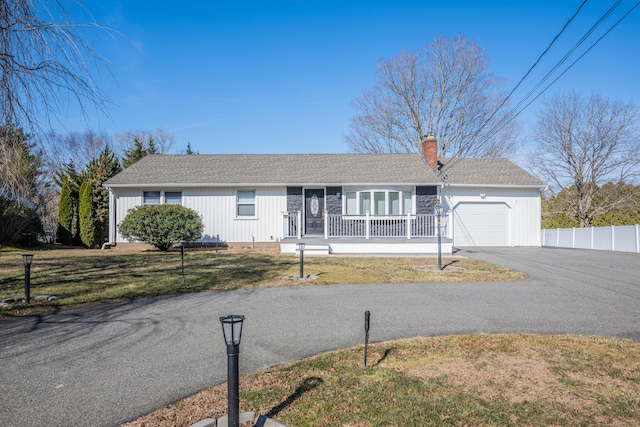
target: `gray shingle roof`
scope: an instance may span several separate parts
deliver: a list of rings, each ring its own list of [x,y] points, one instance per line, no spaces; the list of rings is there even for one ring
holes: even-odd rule
[[[383,183],[402,184],[431,183],[435,184],[440,181],[418,154],[287,154],[283,155],[265,154],[237,155],[153,155],[147,156],[106,182],[107,186],[147,185],[172,183],[200,185],[215,184],[223,185],[244,184],[330,184]]]
[[[415,154],[239,154],[235,155],[149,155],[107,181],[106,186],[192,185],[197,186],[215,185],[230,186],[238,184],[265,185],[297,185],[320,184],[328,185],[361,184],[440,184],[441,180],[427,165],[420,155]],[[447,183],[474,185],[529,185],[545,186],[540,180],[506,159],[443,159],[442,175]]]
[[[446,183],[455,184],[480,185],[502,185],[537,186],[544,187],[545,185],[541,180],[526,171],[507,159],[501,158],[458,158],[456,159],[441,159],[441,163],[444,165],[441,169],[441,175]]]

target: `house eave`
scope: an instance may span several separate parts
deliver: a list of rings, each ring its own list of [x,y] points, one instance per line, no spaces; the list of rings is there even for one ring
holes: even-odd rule
[[[525,188],[532,189],[543,189],[547,187],[546,185],[542,184],[481,184],[471,184],[449,183],[445,183],[444,186],[447,187],[460,187],[483,188],[514,188],[521,189]]]
[[[208,188],[213,187],[217,188],[224,187],[294,187],[320,187],[343,186],[439,186],[443,184],[439,182],[422,183],[410,182],[357,182],[341,183],[337,182],[333,183],[323,182],[304,182],[282,183],[244,183],[240,182],[234,183],[177,183],[146,183],[124,184],[112,184],[106,183],[102,184],[108,189],[129,188],[154,188],[158,187],[167,188]]]

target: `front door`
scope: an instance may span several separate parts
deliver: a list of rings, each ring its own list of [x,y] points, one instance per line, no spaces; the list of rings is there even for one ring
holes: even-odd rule
[[[307,234],[323,234],[324,232],[323,216],[324,204],[324,189],[307,189],[305,192],[305,221],[306,225],[305,232]]]

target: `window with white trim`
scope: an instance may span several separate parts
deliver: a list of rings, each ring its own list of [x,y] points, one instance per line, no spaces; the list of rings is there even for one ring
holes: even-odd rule
[[[159,191],[144,191],[143,194],[143,204],[146,205],[156,205],[160,204],[161,198],[161,192]]]
[[[359,191],[345,191],[344,215],[365,215],[368,211],[370,215],[376,215],[380,216],[387,215],[405,215],[413,212],[412,192],[404,190],[363,190]]]
[[[256,214],[256,205],[255,201],[256,197],[255,190],[239,190],[237,193],[237,206],[236,213],[238,217],[254,217]]]
[[[168,204],[182,204],[182,192],[180,191],[166,191],[164,194],[165,203]]]

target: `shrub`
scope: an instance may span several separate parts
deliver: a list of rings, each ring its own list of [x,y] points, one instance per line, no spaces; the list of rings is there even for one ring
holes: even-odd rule
[[[140,241],[148,243],[163,251],[167,251],[173,243],[181,241],[194,241],[202,237],[203,224],[199,215],[194,211],[180,205],[166,204],[164,205],[144,206],[131,209],[120,225],[119,230],[121,235],[131,241]]]

